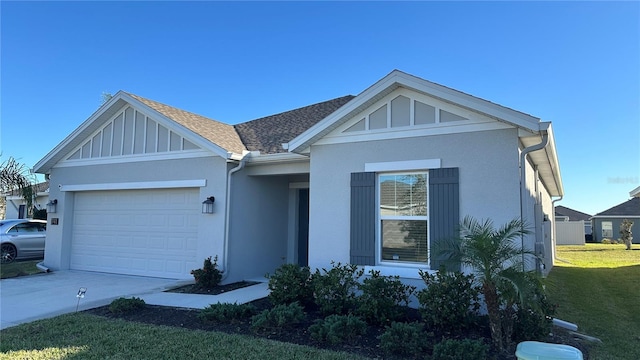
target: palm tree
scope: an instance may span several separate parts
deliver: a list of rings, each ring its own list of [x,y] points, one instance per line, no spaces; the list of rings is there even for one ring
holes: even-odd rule
[[[25,165],[17,162],[13,157],[9,157],[8,159],[0,164],[0,193],[4,193],[16,190],[19,190],[27,204],[27,209],[31,209],[33,202],[33,190],[31,182],[27,176],[28,170]]]
[[[529,232],[521,220],[515,219],[496,229],[491,220],[479,221],[467,215],[460,224],[460,238],[444,241],[437,252],[450,262],[455,262],[473,269],[476,280],[484,296],[488,314],[492,341],[497,350],[502,351],[510,342],[512,323],[513,304],[518,303],[523,304],[527,302],[527,294],[532,288],[529,274],[524,271],[523,261],[529,258],[534,258],[535,254],[522,248],[519,239]],[[507,307],[511,308],[507,311],[501,311]],[[505,340],[505,335],[510,337]],[[504,315],[510,318],[506,320]]]

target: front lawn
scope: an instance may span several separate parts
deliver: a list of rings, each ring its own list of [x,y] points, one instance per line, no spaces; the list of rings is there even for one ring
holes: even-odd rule
[[[558,246],[556,256],[558,260],[546,281],[550,299],[559,305],[557,312],[557,318],[575,323],[579,326],[579,331],[603,340],[603,344],[593,347],[590,352],[590,359],[640,359],[640,246],[636,244],[631,251],[626,251],[624,245],[588,244],[584,246]]]
[[[323,350],[315,348],[239,335],[148,325],[116,319],[108,319],[83,313],[75,313],[22,325],[1,331],[0,359],[148,359],[305,359],[363,359],[354,355]]]

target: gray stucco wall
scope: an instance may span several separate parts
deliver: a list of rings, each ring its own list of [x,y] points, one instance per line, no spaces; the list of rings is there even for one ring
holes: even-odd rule
[[[243,170],[232,175],[231,215],[229,247],[229,273],[226,282],[231,282],[249,279],[264,278],[265,273],[272,273],[279,266],[287,261],[288,217],[289,195],[289,176],[250,176]]]
[[[93,165],[77,167],[58,167],[51,170],[50,183],[50,199],[58,199],[58,208],[56,214],[49,214],[49,224],[47,230],[47,237],[44,264],[54,270],[69,268],[69,257],[73,216],[74,192],[70,191],[61,192],[59,186],[123,183],[140,182],[150,182],[206,179],[206,186],[199,188],[201,200],[209,196],[215,196],[215,214],[202,214],[198,226],[198,256],[203,259],[221,252],[224,232],[224,211],[226,184],[226,171],[227,165],[225,159],[216,156],[196,158],[133,162],[115,164]],[[59,225],[51,225],[51,218],[59,218]]]
[[[365,163],[434,159],[442,159],[441,167],[458,167],[460,172],[460,204],[461,218],[467,215],[480,219],[491,218],[497,226],[520,215],[519,198],[518,141],[516,129],[507,129],[469,133],[328,145],[316,145],[311,148],[309,254],[311,267],[329,267],[331,261],[349,263],[350,173],[365,171]]]

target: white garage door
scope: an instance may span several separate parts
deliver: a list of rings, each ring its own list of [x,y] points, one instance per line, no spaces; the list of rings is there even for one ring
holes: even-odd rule
[[[158,190],[132,190],[79,192],[75,194],[70,266],[73,269],[180,279],[191,278],[190,271],[199,267],[202,260],[197,258],[197,236],[201,202],[198,189],[160,189]]]

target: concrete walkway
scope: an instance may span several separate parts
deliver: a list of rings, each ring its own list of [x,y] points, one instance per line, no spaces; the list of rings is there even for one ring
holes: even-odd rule
[[[0,280],[0,329],[6,328],[40,319],[52,317],[67,313],[84,310],[109,304],[115,299],[121,297],[141,297],[147,304],[191,308],[202,308],[219,302],[236,303],[246,303],[267,296],[268,292],[267,284],[263,283],[217,295],[203,295],[172,293],[162,291],[191,283],[190,281],[133,276],[69,270],[16,278]],[[81,286],[87,289],[84,298],[76,297]]]

